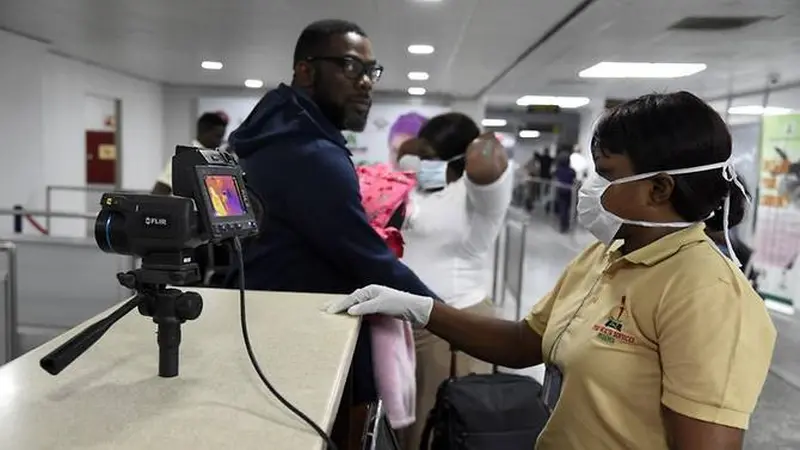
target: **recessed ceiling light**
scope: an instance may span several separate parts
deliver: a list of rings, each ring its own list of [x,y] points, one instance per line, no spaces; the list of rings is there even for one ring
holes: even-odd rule
[[[422,44],[416,44],[408,46],[408,52],[412,54],[423,55],[428,55],[434,53],[435,49],[432,45]]]
[[[426,90],[425,88],[421,87],[409,87],[407,91],[409,95],[420,96],[425,95],[427,91]]]
[[[425,81],[429,79],[429,74],[426,72],[413,71],[408,73],[408,79],[414,81]]]
[[[536,138],[540,137],[541,133],[537,130],[521,130],[519,133],[519,137],[522,138]]]
[[[482,126],[487,127],[503,127],[507,125],[507,120],[503,119],[487,119],[489,118],[482,120]]]
[[[519,106],[557,106],[561,108],[578,108],[586,105],[590,102],[590,98],[584,97],[547,96],[536,95],[526,95],[518,99],[516,103]]]
[[[221,62],[215,61],[204,61],[200,64],[202,68],[208,70],[219,70],[223,68],[223,64]]]
[[[579,77],[585,78],[678,78],[690,76],[703,71],[707,68],[706,64],[698,63],[659,63],[637,62],[601,62],[593,66],[579,72]]]
[[[263,87],[264,84],[262,80],[254,79],[246,79],[244,83],[246,87],[251,88],[257,89]]]
[[[791,113],[793,111],[789,108],[770,106],[765,107],[758,105],[749,105],[745,106],[737,106],[728,108],[728,113],[732,115],[778,115]]]

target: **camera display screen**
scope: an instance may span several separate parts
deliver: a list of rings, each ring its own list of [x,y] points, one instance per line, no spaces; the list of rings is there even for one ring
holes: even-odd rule
[[[247,213],[238,185],[234,176],[230,175],[206,175],[204,179],[204,183],[213,208],[214,216],[219,218],[241,216]]]

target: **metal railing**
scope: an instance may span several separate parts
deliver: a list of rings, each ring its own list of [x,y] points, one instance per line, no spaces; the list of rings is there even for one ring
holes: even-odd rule
[[[17,354],[18,348],[18,308],[17,263],[17,252],[16,245],[11,242],[0,242],[0,252],[5,253],[7,258],[7,270],[8,278],[6,284],[6,292],[4,308],[5,316],[5,328],[6,338],[5,343],[6,347],[5,352],[9,360],[14,358]]]
[[[12,216],[14,221],[13,228],[14,232],[19,234],[23,232],[24,219],[26,219],[34,225],[42,234],[49,235],[52,231],[50,228],[50,217],[61,218],[69,218],[89,220],[95,220],[96,214],[76,212],[69,212],[26,209],[18,205],[13,208],[0,208],[0,216],[7,215]],[[47,225],[43,228],[34,218],[34,216],[41,216],[46,218]]]
[[[133,194],[149,194],[149,191],[129,190],[122,190],[109,187],[91,186],[79,186],[57,185],[46,185],[45,202],[45,211],[49,214],[52,210],[52,195],[54,191],[80,192],[87,193],[92,193],[121,192]],[[75,218],[70,216],[61,216],[42,214],[37,214],[45,217],[45,227],[50,231],[50,217],[58,217]],[[95,213],[91,218],[97,217]]]
[[[74,218],[65,216],[49,215],[52,211],[52,197],[53,191],[83,192],[84,193],[95,192],[102,193],[110,191],[107,187],[105,188],[89,186],[77,186],[55,185],[46,185],[45,202],[45,210],[46,214],[37,214],[45,217],[45,227],[47,230],[51,230],[51,217]]]
[[[93,220],[97,217],[97,214],[88,213],[55,211],[39,210],[33,210],[21,208],[10,208],[12,209],[4,208],[0,208],[0,215],[26,216],[24,215],[36,216],[62,218],[77,218]]]
[[[527,239],[527,230],[529,222],[529,215],[521,210],[511,209],[507,215],[500,235],[496,241],[494,259],[493,297],[497,306],[504,306],[509,293],[515,301],[515,320],[521,320],[522,293],[523,289]]]

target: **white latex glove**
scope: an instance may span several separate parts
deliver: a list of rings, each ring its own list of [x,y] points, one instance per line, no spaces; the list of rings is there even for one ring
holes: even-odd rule
[[[371,285],[354,292],[345,298],[329,303],[324,307],[327,312],[333,314],[344,312],[348,314],[357,316],[375,314],[380,314],[406,320],[417,326],[423,326],[428,323],[433,305],[434,299],[427,297],[420,296],[377,285]]]

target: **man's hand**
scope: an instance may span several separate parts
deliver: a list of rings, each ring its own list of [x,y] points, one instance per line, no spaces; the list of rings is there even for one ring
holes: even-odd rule
[[[489,185],[496,181],[506,171],[508,164],[508,159],[506,150],[496,138],[493,133],[485,133],[474,140],[469,146],[466,153],[466,174],[470,181],[478,185]]]

